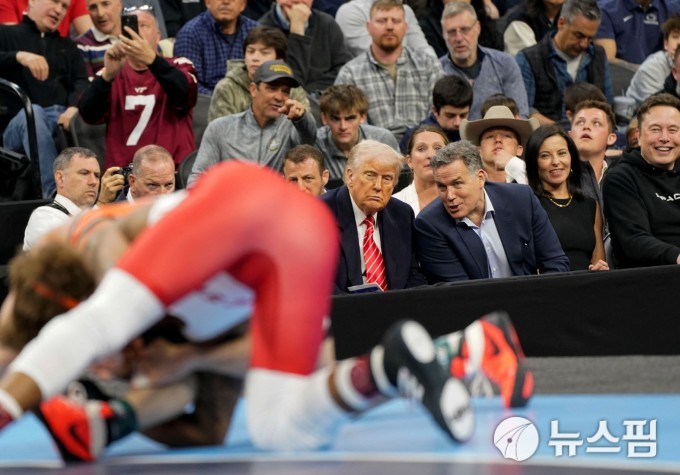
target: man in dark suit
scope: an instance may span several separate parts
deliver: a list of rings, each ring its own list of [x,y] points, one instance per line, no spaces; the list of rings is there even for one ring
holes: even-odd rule
[[[486,278],[496,278],[543,273],[569,271],[569,264],[547,215],[528,186],[513,184],[487,183],[478,148],[467,140],[447,145],[436,153],[431,162],[436,184],[442,200],[436,200],[422,210],[415,222],[415,236],[417,256],[430,283]]]
[[[365,140],[356,145],[350,152],[345,173],[345,185],[322,195],[321,199],[327,204],[336,217],[340,231],[341,251],[335,282],[335,293],[347,292],[349,287],[369,283],[377,283],[384,290],[402,289],[427,284],[418,267],[413,246],[413,227],[414,215],[411,207],[396,199],[391,199],[391,195],[397,182],[403,159],[401,155],[389,146],[373,140]],[[378,276],[373,276],[371,271],[373,258],[366,250],[373,245],[377,246],[382,268]],[[374,224],[368,224],[367,220],[372,217]]]

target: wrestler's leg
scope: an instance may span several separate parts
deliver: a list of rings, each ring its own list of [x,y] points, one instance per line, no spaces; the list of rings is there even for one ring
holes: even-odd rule
[[[189,414],[185,414],[162,424],[150,427],[142,431],[144,435],[169,446],[178,447],[205,445],[219,445],[223,443],[232,418],[233,413],[242,391],[243,379],[208,373],[196,373],[197,391],[194,401],[194,410]],[[143,409],[138,413],[143,414]]]
[[[253,352],[251,366],[293,375],[308,375],[314,368],[323,333],[322,323],[329,310],[331,290],[338,250],[336,224],[327,208],[320,202],[299,192],[270,171],[241,164],[229,164],[204,177],[184,201],[139,237],[119,263],[120,268],[137,277],[168,305],[190,292],[199,288],[207,279],[224,270],[254,290],[256,299],[252,327]],[[154,261],[154,267],[143,264]]]
[[[99,456],[106,446],[140,428],[152,427],[167,421],[183,413],[186,406],[193,401],[195,394],[195,383],[191,377],[187,380],[163,387],[129,391],[124,398],[81,400],[66,396],[56,396],[42,403],[36,413],[51,434],[62,456],[65,461],[93,461]]]
[[[138,236],[118,263],[118,267],[144,283],[167,307],[190,292],[201,288],[206,281],[220,272],[229,272],[238,267],[250,256],[267,255],[281,237],[272,227],[277,223],[282,224],[291,243],[295,243],[295,237],[309,230],[308,226],[299,226],[299,220],[310,221],[303,213],[292,213],[298,203],[304,202],[307,208],[326,209],[323,204],[293,188],[273,171],[234,161],[217,165],[200,178],[184,200]],[[318,283],[305,277],[304,271],[300,268],[299,273],[302,278],[297,280],[315,290],[323,291],[327,283]],[[284,209],[291,210],[292,221],[284,223],[281,215]],[[253,274],[260,275],[267,269],[255,269]],[[266,265],[266,260],[259,263]]]
[[[370,409],[391,397],[404,396],[420,401],[430,413],[437,424],[453,439],[460,442],[467,440],[472,434],[474,415],[469,404],[469,394],[463,383],[449,376],[443,366],[436,360],[434,343],[423,327],[412,321],[396,323],[386,334],[382,344],[377,346],[367,355],[340,361],[332,370],[322,369],[307,377],[288,372],[253,368],[246,377],[246,397],[248,425],[254,444],[261,448],[284,450],[315,449],[331,443],[339,427],[351,413],[357,413]]]
[[[471,434],[473,419],[467,391],[461,382],[450,378],[436,360],[434,345],[426,331],[415,322],[399,323],[387,333],[384,342],[365,356],[342,361],[333,370],[323,369],[312,374],[321,342],[323,320],[329,310],[331,286],[335,272],[336,254],[338,250],[337,225],[327,212],[300,201],[294,209],[286,207],[278,211],[278,219],[270,224],[270,233],[274,240],[263,255],[251,256],[242,267],[231,268],[232,275],[256,290],[256,304],[251,326],[253,343],[251,369],[246,379],[246,397],[248,426],[253,441],[258,447],[274,449],[312,449],[324,446],[331,442],[340,424],[352,413],[364,411],[392,396],[407,395],[420,399],[440,426],[455,440],[466,440]],[[397,391],[398,376],[410,380],[402,386],[402,392]],[[295,234],[285,227],[295,222]],[[412,394],[408,388],[420,388]]]

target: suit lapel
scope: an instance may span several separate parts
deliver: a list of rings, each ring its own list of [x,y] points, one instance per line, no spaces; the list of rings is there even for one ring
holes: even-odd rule
[[[476,274],[482,278],[489,278],[488,265],[488,259],[481,239],[474,230],[466,225],[461,225],[454,223],[454,232],[458,233],[462,242],[466,247],[470,256],[471,256],[478,274]]]
[[[384,260],[388,283],[391,288],[398,285],[397,276],[400,275],[399,270],[399,265],[401,261],[410,262],[410,250],[408,254],[400,245],[402,241],[394,238],[401,232],[388,208],[387,207],[378,213],[378,224],[380,235],[383,259]]]
[[[351,285],[359,285],[363,283],[361,269],[360,252],[364,252],[359,248],[357,227],[349,194],[347,187],[343,186],[338,193],[338,212],[341,240],[341,246],[347,265],[347,275]]]

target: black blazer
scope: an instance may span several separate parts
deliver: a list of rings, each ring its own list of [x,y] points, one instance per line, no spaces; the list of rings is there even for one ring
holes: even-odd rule
[[[386,270],[388,284],[390,290],[402,289],[427,284],[416,260],[413,242],[413,232],[414,214],[410,206],[392,197],[384,209],[378,213],[377,225],[380,233],[382,252]],[[340,255],[335,283],[334,293],[346,293],[348,287],[363,284],[361,267],[360,247],[355,219],[348,188],[344,186],[327,192],[320,197],[329,207],[336,218],[340,233]]]

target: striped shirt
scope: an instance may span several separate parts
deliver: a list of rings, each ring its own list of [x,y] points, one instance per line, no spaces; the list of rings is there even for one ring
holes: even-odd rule
[[[115,42],[119,40],[113,35],[107,35],[94,28],[93,27],[78,37],[75,41],[86,66],[88,77],[93,78],[104,66],[104,58],[106,50]]]

